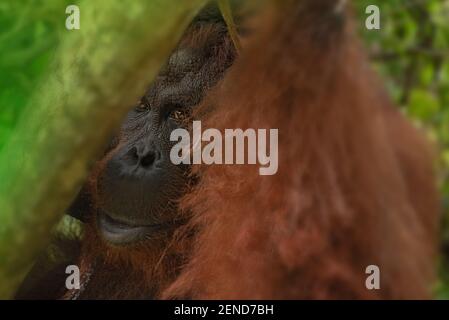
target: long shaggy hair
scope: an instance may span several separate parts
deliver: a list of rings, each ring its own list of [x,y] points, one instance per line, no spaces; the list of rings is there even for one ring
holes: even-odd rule
[[[368,60],[356,38],[350,16],[332,0],[297,1],[289,0],[276,5],[261,20],[263,32],[249,45],[205,104],[206,108],[213,106],[215,110],[203,122],[206,126],[223,130],[227,128],[279,128],[279,172],[273,176],[259,176],[257,166],[201,166],[193,168],[200,177],[200,184],[182,201],[186,212],[193,212],[192,224],[200,231],[194,241],[194,248],[189,262],[171,286],[161,294],[163,298],[184,297],[197,298],[244,299],[429,298],[434,277],[438,208],[432,165],[432,153],[423,137],[394,109],[374,73],[370,70]],[[368,290],[365,285],[368,265],[380,266],[381,290]]]

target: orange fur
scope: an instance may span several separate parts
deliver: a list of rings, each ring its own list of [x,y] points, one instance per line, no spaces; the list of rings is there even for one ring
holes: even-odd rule
[[[332,11],[334,0],[284,1],[274,8],[275,15],[271,25],[265,17],[262,21],[269,29],[249,47],[235,64],[221,85],[211,97],[209,103],[216,104],[217,111],[208,119],[207,126],[217,128],[279,128],[279,170],[276,176],[259,176],[255,166],[216,166],[196,168],[201,181],[197,189],[186,197],[184,205],[195,213],[192,221],[201,232],[196,238],[192,258],[176,281],[163,293],[163,297],[271,299],[362,298],[429,298],[434,278],[438,209],[432,169],[431,153],[420,134],[392,108],[377,78],[369,69],[367,59],[354,35],[353,27]],[[379,265],[381,272],[381,290],[368,291],[365,286],[365,268],[372,264]]]

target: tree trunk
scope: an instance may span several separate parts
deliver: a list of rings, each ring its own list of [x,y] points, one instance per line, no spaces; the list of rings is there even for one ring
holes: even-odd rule
[[[80,4],[80,30],[66,31],[62,22],[63,42],[57,54],[49,76],[23,112],[11,138],[5,146],[0,155],[0,299],[11,298],[36,256],[48,242],[52,228],[75,195],[89,170],[89,165],[101,150],[130,107],[140,98],[179,39],[188,24],[206,0],[181,1],[177,0],[123,0],[119,1],[85,1]]]

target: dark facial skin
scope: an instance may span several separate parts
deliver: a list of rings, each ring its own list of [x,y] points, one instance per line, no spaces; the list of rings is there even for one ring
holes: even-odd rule
[[[94,187],[83,189],[69,211],[73,215],[79,215],[79,211],[93,211],[94,218],[99,233],[104,240],[112,245],[128,245],[154,238],[155,234],[166,231],[182,223],[176,216],[177,211],[176,202],[184,193],[190,182],[188,167],[171,164],[169,153],[175,142],[170,142],[170,135],[173,130],[187,126],[193,120],[192,115],[193,110],[203,99],[207,91],[219,81],[233,61],[234,51],[227,34],[225,25],[215,13],[213,20],[205,14],[195,21],[171,56],[165,66],[144,96],[128,114],[125,119],[111,149],[100,162],[102,168],[94,182]],[[197,37],[201,32],[205,37]]]

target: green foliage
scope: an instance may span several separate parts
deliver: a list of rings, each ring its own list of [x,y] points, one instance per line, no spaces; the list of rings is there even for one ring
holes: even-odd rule
[[[64,29],[65,15],[65,9],[68,4],[76,4],[80,1],[66,0],[49,0],[45,1],[25,0],[17,1],[0,1],[0,8],[0,127],[0,149],[2,148],[20,114],[39,81],[45,74]]]

